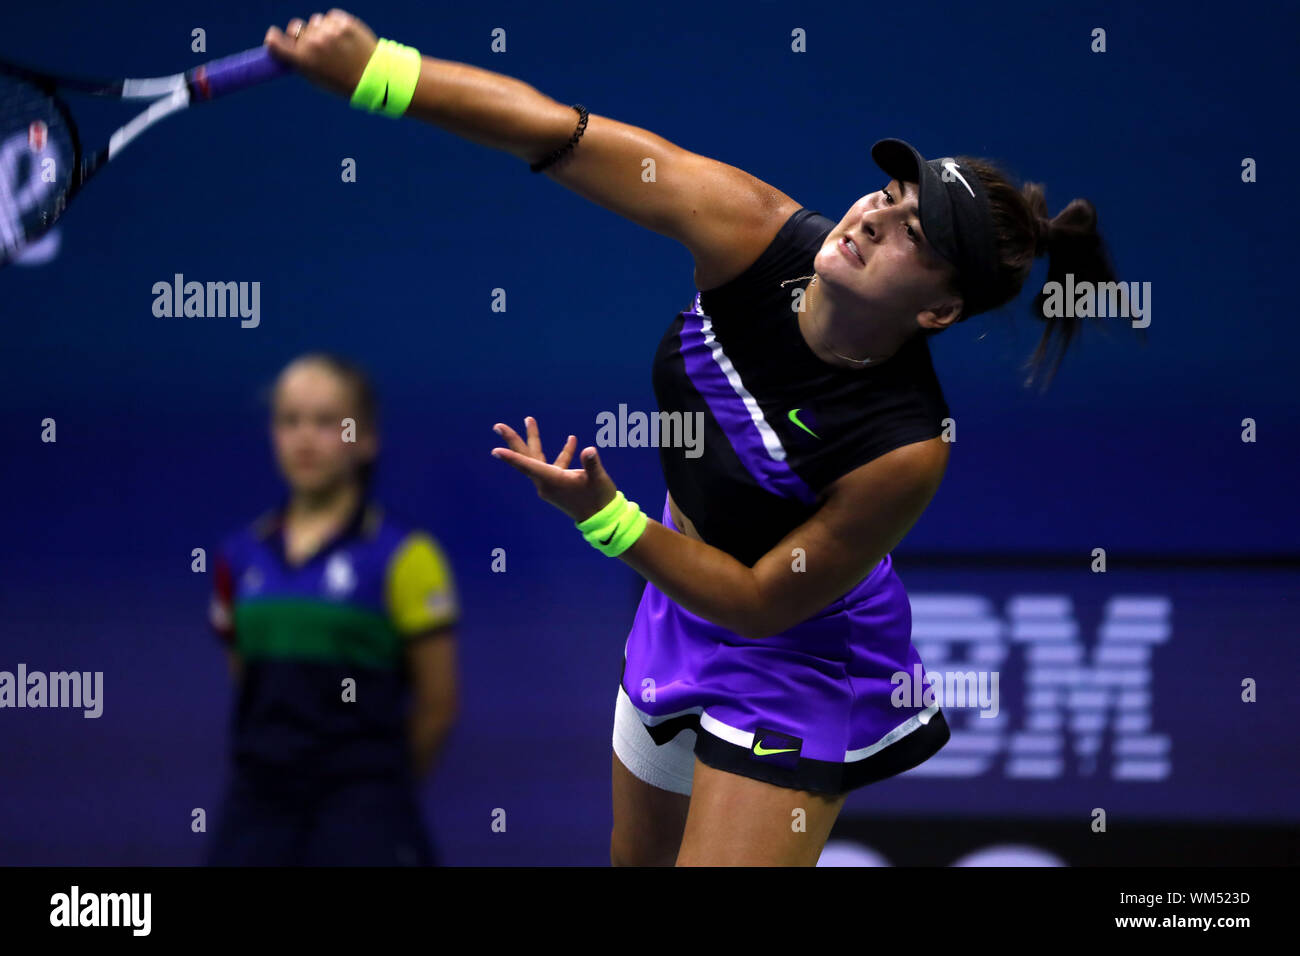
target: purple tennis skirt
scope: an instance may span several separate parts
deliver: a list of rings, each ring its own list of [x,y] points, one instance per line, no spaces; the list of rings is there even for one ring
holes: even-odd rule
[[[853,589],[803,623],[759,640],[747,639],[684,609],[647,581],[627,642],[621,683],[655,742],[662,746],[687,727],[698,731],[694,753],[707,766],[800,790],[840,793],[904,772],[934,755],[948,740],[951,734],[939,706],[921,706],[918,695],[902,692],[896,674],[925,678],[920,658],[911,640],[911,608],[904,588],[887,554],[872,572]],[[662,523],[674,531],[666,496]]]

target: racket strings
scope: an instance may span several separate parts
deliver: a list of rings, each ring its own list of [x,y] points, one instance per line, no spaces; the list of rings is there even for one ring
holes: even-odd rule
[[[60,213],[73,180],[76,157],[73,133],[55,100],[43,90],[24,80],[0,74],[0,263],[47,230]]]

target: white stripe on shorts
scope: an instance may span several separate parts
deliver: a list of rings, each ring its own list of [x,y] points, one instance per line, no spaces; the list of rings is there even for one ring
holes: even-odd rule
[[[690,795],[694,769],[694,748],[697,735],[694,729],[684,729],[672,740],[662,745],[657,745],[647,729],[634,705],[620,683],[618,690],[612,740],[614,750],[619,759],[632,774],[647,784],[667,791]]]

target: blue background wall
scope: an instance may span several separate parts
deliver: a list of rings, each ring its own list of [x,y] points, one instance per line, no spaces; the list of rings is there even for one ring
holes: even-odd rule
[[[218,648],[204,628],[209,576],[190,573],[190,555],[266,508],[280,494],[268,452],[262,391],[287,360],[308,349],[340,350],[367,365],[380,384],[386,441],[379,486],[390,505],[431,529],[449,551],[461,591],[465,713],[425,804],[449,863],[599,863],[607,859],[609,724],[623,645],[642,581],[618,562],[601,560],[513,469],[490,459],[492,422],[536,415],[551,445],[570,431],[589,444],[600,410],[654,408],[649,359],[666,326],[694,292],[688,252],[527,171],[523,163],[428,126],[361,115],[295,77],[150,129],[82,196],[61,225],[58,259],[1,273],[4,533],[0,547],[0,668],[104,670],[107,712],[92,722],[73,712],[0,712],[0,863],[194,863],[202,854],[188,812],[215,805],[222,779],[229,689]],[[404,1],[350,7],[376,30],[434,56],[493,69],[746,170],[834,219],[882,180],[866,153],[877,137],[901,136],[925,153],[992,156],[1020,177],[1045,182],[1052,214],[1077,195],[1093,200],[1123,279],[1152,283],[1152,310],[1145,348],[1115,319],[1108,339],[1088,328],[1045,397],[1021,388],[1019,370],[1041,331],[1026,313],[1042,264],[1016,305],[933,338],[934,361],[960,429],[944,488],[896,556],[910,590],[933,584],[918,556],[1003,554],[1212,556],[1297,555],[1300,527],[1291,486],[1299,412],[1291,366],[1299,338],[1293,305],[1296,9],[1193,3],[823,6],[769,2],[436,6]],[[312,12],[280,3],[11,4],[0,18],[0,52],[59,71],[104,75],[169,73],[260,42],[267,25]],[[178,273],[197,280],[261,282],[261,327],[242,330],[237,319],[155,318],[151,286]],[[629,496],[657,515],[665,492],[654,449],[605,449],[606,467]],[[1291,667],[1294,615],[1227,637],[1275,668]],[[1244,773],[1282,763],[1280,711],[1243,727],[1262,751]],[[133,110],[76,101],[94,143]],[[1180,788],[1166,812],[1212,816],[1231,803]],[[904,809],[917,782],[902,778],[861,800]],[[1172,657],[1168,694],[1216,659]],[[508,836],[490,834],[487,814],[498,805],[511,812]],[[1089,53],[1090,30],[1107,29],[1108,53]],[[208,55],[189,52],[193,28],[207,29]],[[1243,157],[1259,161],[1259,183],[1240,182]],[[793,28],[808,30],[808,54],[789,52]],[[39,442],[44,417],[58,420],[58,444]],[[494,547],[508,550],[507,574],[488,571]],[[506,28],[508,53],[490,53],[490,31]],[[1244,417],[1258,421],[1258,443],[1239,441]],[[339,181],[343,158],[356,158],[358,182]],[[496,287],[509,294],[506,314],[489,310]],[[1286,583],[1256,598],[1281,606]],[[1009,569],[1003,590],[1030,585]]]

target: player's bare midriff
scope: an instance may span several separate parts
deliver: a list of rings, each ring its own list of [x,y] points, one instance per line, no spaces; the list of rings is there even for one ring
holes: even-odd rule
[[[685,518],[678,508],[670,493],[668,499],[670,515],[673,522],[680,531],[690,537],[700,540],[703,540],[690,520]]]

